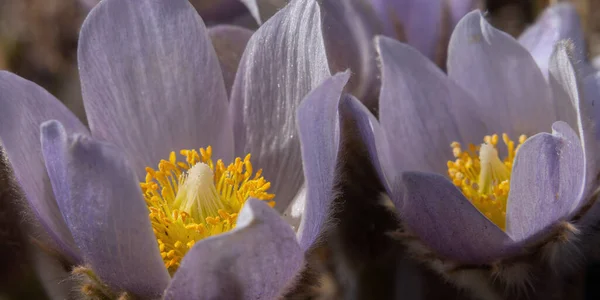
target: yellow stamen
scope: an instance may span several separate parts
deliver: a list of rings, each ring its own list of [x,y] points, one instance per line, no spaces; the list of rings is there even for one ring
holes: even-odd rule
[[[160,160],[157,170],[147,167],[147,176],[141,186],[149,211],[149,216],[165,266],[172,275],[176,271],[184,255],[199,240],[228,231],[235,227],[238,214],[246,200],[250,197],[268,201],[269,205],[274,206],[274,195],[267,192],[271,184],[262,177],[262,170],[258,170],[254,175],[249,153],[244,159],[237,158],[227,167],[220,159],[215,163],[211,160],[212,150],[210,146],[205,149],[179,151],[185,157],[185,162],[178,161],[175,152],[171,152],[168,160]]]
[[[506,206],[510,185],[510,178],[513,164],[516,153],[527,137],[523,134],[519,138],[517,147],[507,134],[502,134],[502,139],[507,149],[507,157],[502,161],[499,157],[497,147],[499,136],[495,134],[484,138],[484,143],[479,146],[469,144],[468,151],[463,151],[459,142],[453,142],[451,146],[453,154],[456,159],[447,163],[448,173],[452,181],[474,205],[482,213],[504,231],[506,226]]]

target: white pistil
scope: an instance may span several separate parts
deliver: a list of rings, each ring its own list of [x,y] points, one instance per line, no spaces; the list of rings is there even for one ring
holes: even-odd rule
[[[219,197],[214,182],[214,173],[206,163],[198,162],[180,177],[180,185],[175,198],[174,207],[179,207],[184,211],[192,216],[195,220],[202,221],[211,216],[218,216],[218,210],[225,208]]]
[[[510,178],[510,171],[499,158],[498,153],[494,146],[487,143],[483,143],[480,148],[479,156],[481,167],[478,184],[479,188],[479,193],[485,194],[492,193],[491,188],[495,185]]]

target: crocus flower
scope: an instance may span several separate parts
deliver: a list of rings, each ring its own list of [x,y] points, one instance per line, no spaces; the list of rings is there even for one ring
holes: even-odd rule
[[[266,203],[275,199],[275,208],[282,211],[294,197],[303,183],[300,147],[295,125],[295,108],[303,97],[329,75],[321,31],[319,6],[311,0],[295,0],[264,24],[248,41],[228,98],[220,66],[229,60],[214,50],[211,40],[247,43],[245,39],[230,39],[237,27],[210,33],[190,3],[184,0],[104,0],[91,11],[81,30],[78,58],[83,95],[89,130],[54,97],[37,85],[8,72],[0,72],[0,138],[16,177],[33,211],[54,242],[57,250],[75,265],[90,266],[84,273],[108,289],[84,286],[84,292],[113,293],[125,292],[144,298],[158,297],[164,293],[167,299],[201,299],[234,295],[243,298],[273,298],[301,266],[303,252],[292,229]]]
[[[536,257],[554,266],[565,258],[563,250],[571,250],[573,240],[598,217],[598,204],[592,206],[600,166],[595,156],[599,146],[596,111],[591,107],[599,96],[598,89],[584,88],[577,66],[574,62],[579,45],[564,41],[555,44],[569,29],[556,31],[549,37],[549,31],[539,30],[535,47],[530,51],[513,38],[489,25],[478,10],[466,15],[458,24],[450,39],[447,75],[416,49],[386,37],[377,37],[376,42],[382,69],[382,84],[379,101],[379,121],[355,98],[349,95],[330,97],[327,103],[321,103],[321,111],[339,103],[339,110],[329,108],[330,118],[341,117],[354,119],[389,195],[403,223],[407,234],[416,236],[425,247],[414,247],[416,253],[437,256],[443,263],[433,263],[433,268],[444,269],[444,262],[451,262],[450,269],[463,265],[492,265],[490,279],[499,277],[522,285],[527,278],[508,277],[501,264],[504,259],[514,259],[533,252],[544,254]],[[536,64],[536,52],[547,54],[549,48],[554,49],[546,64]],[[576,255],[565,260],[569,264]]]

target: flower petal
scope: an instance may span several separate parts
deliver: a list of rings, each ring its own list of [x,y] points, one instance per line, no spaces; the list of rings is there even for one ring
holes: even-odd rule
[[[452,28],[469,12],[476,8],[478,4],[479,0],[446,0],[447,4],[449,8],[450,16],[451,20]]]
[[[64,207],[69,200],[70,194],[66,169],[65,155],[69,141],[67,139],[67,133],[63,125],[57,120],[45,121],[40,127],[41,137],[41,148],[47,172],[55,199],[55,201],[58,205],[57,208]],[[61,211],[61,219],[66,220],[65,212]],[[69,230],[69,238],[73,239]]]
[[[259,2],[258,0],[240,0],[247,8],[258,24],[261,25],[262,23],[262,19],[260,15]]]
[[[424,243],[442,256],[462,262],[476,264],[489,262],[493,259],[513,253],[513,243],[505,233],[477,210],[447,178],[437,174],[413,172],[407,172],[402,175],[402,182],[404,186],[404,205],[398,208],[402,220],[406,222],[409,229],[422,239]]]
[[[600,128],[600,70],[594,73],[587,76],[583,81],[584,94],[587,107],[593,109],[589,112],[588,112],[591,117],[590,120],[594,122],[595,128]],[[600,131],[597,130],[593,133],[597,140],[600,140]]]
[[[585,46],[584,39],[579,17],[575,8],[571,3],[565,2],[561,2],[550,6],[544,11],[535,23],[531,26],[520,36],[518,41],[530,52],[546,78],[548,75],[549,62],[554,49],[555,44],[560,40],[569,39],[574,43],[575,47],[574,57],[576,61],[581,61],[585,60]]]
[[[551,96],[549,88],[537,65],[527,50],[511,37],[505,33],[494,28],[484,19],[479,11],[473,11],[465,16],[459,23],[455,29],[450,40],[448,62],[448,74],[478,102],[478,114],[485,119],[489,129],[497,133],[505,133],[514,138],[522,134],[531,135],[549,129],[555,118],[555,113],[551,104]]]
[[[328,29],[323,31],[330,69],[334,72],[341,72],[347,69],[352,70],[353,74],[345,89],[366,103],[369,108],[375,111],[377,107],[378,80],[375,49],[373,43],[373,39],[378,30],[375,26],[375,19],[374,12],[360,0],[326,0],[319,3],[323,13],[323,27]]]
[[[376,41],[381,58],[382,72],[382,86],[380,96],[380,121],[390,142],[394,167],[398,170],[429,171],[443,174],[447,173],[447,161],[454,159],[450,146],[453,141],[468,143],[479,143],[486,134],[486,127],[473,109],[477,104],[465,91],[447,77],[436,65],[410,46],[385,37],[378,37]]]
[[[553,103],[558,119],[567,123],[573,128],[578,128],[577,103],[579,96],[576,76],[574,68],[568,57],[567,49],[562,46],[557,46],[549,60],[548,80],[553,94]],[[565,43],[565,47],[569,47]]]
[[[239,64],[247,43],[254,31],[241,27],[232,25],[219,25],[208,29],[208,33],[211,39],[220,64],[227,94],[230,95],[231,91]]]
[[[302,218],[305,208],[307,191],[306,184],[304,184],[291,202],[286,209],[282,214],[282,218],[294,229],[294,231],[298,232]]]
[[[232,92],[231,105],[234,126],[236,155],[241,156],[251,152],[253,164],[264,170],[264,177],[272,182],[272,190],[277,196],[276,210],[283,211],[292,200],[303,183],[300,148],[295,123],[295,110],[306,94],[330,76],[321,30],[320,14],[318,4],[313,0],[295,0],[279,12],[258,29],[249,41],[238,70]]]
[[[169,282],[169,275],[163,263],[148,215],[148,211],[136,175],[121,151],[108,144],[92,140],[83,136],[76,136],[69,139],[62,137],[62,141],[73,140],[69,145],[61,145],[67,150],[65,160],[67,184],[70,197],[58,203],[73,236],[83,255],[85,262],[90,265],[98,277],[116,291],[123,290],[144,298],[159,297]]]
[[[572,210],[573,206],[578,204],[583,192],[584,168],[584,160],[582,146],[577,134],[566,122],[558,121],[552,125],[553,134],[540,133],[526,140],[519,149],[515,158],[510,183],[510,190],[507,205],[507,232],[515,241],[522,241],[537,234],[568,215]]]
[[[285,0],[238,0],[245,4],[248,9],[258,24],[261,25],[264,21],[269,19],[273,15],[274,15],[277,10],[285,6],[287,1]]]
[[[586,162],[586,183],[588,196],[590,192],[595,192],[594,188],[598,186],[598,180],[600,173],[598,169],[598,156],[599,150],[592,152],[599,147],[598,142],[600,139],[600,71],[585,78],[584,85],[584,89],[585,103],[579,103],[582,107],[580,117],[584,129],[583,142],[585,150]],[[581,223],[587,226],[592,225],[591,230],[597,230],[593,226],[600,218],[600,202],[593,197],[585,200],[589,201],[594,201],[590,210],[584,215]],[[580,95],[576,94],[576,99],[580,99]],[[588,203],[585,201],[582,204]]]
[[[40,140],[40,124],[49,119],[57,119],[64,123],[69,133],[87,133],[85,126],[61,103],[45,90],[34,83],[6,71],[0,71],[0,140],[20,186],[23,190],[31,208],[56,244],[74,263],[80,261],[79,251],[63,218],[54,198],[51,187],[48,183],[48,177],[42,155]]]
[[[401,0],[397,1],[383,0],[371,0],[375,9],[383,23],[386,35],[406,42],[413,46],[426,56],[431,59],[435,58],[438,40],[441,36],[443,1],[439,0],[421,1],[423,0]]]
[[[339,140],[338,104],[342,91],[350,76],[349,71],[343,73],[339,73],[326,80],[306,96],[298,108],[297,113],[297,121],[302,153],[303,165],[307,188],[306,202],[298,234],[300,244],[305,251],[311,246],[320,232],[328,212],[333,193],[333,179],[337,156]]]
[[[181,264],[165,293],[165,299],[276,299],[281,289],[292,279],[303,263],[303,253],[296,241],[294,232],[289,225],[282,220],[279,215],[264,202],[250,198],[241,211],[237,221],[237,227],[232,231],[197,242],[183,259]]]
[[[78,55],[85,108],[92,133],[95,137],[107,140],[124,149],[139,176],[145,176],[145,166],[154,166],[162,159],[167,158],[170,152],[212,145],[214,157],[227,161],[232,159],[232,133],[226,93],[217,57],[202,21],[188,1],[184,0],[135,2],[124,0],[104,0],[94,8],[86,20],[81,31]]]
[[[579,76],[580,69],[577,71],[571,54],[572,46],[570,42],[564,41],[558,43],[554,52],[551,58],[551,63],[549,71],[550,82],[553,89],[556,108],[557,110],[561,109],[562,117],[573,128],[577,129],[579,134],[584,153],[585,165],[585,175],[583,179],[585,184],[584,198],[588,198],[594,191],[598,185],[598,175],[600,171],[600,158],[597,154],[600,150],[600,131],[598,130],[600,123],[597,104],[599,93],[594,91],[592,82],[585,82],[585,86]],[[576,210],[587,201],[582,201],[574,208]]]

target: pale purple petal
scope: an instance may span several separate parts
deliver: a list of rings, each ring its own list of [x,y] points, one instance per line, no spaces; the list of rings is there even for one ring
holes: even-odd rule
[[[600,70],[595,73],[590,75],[585,78],[583,83],[585,100],[587,105],[585,107],[590,110],[586,114],[589,118],[592,123],[593,127],[590,127],[591,131],[590,139],[592,137],[600,141],[600,130],[598,130],[600,127]]]
[[[328,212],[330,203],[333,199],[334,170],[336,164],[339,140],[338,105],[342,91],[350,76],[349,71],[343,73],[339,73],[326,80],[306,96],[298,108],[297,113],[297,121],[302,153],[303,165],[307,188],[306,202],[298,233],[300,244],[305,251],[311,246],[320,232]]]
[[[585,199],[594,191],[598,185],[600,166],[600,157],[597,155],[600,150],[600,137],[597,101],[598,101],[598,92],[593,92],[593,82],[585,82],[585,86],[579,76],[580,70],[576,70],[575,63],[571,54],[572,46],[570,42],[563,41],[558,43],[556,49],[551,58],[550,77],[556,101],[563,100],[564,114],[569,111],[565,108],[570,105],[575,108],[576,121],[572,121],[572,117],[565,120],[577,124],[571,128],[578,130],[584,152],[585,166],[585,175],[583,179],[585,183],[585,189],[584,193]],[[581,201],[577,206],[585,205],[586,201]]]
[[[248,9],[256,21],[259,25],[271,17],[278,9],[283,8],[286,4],[287,0],[238,0],[245,4]]]
[[[64,123],[67,131],[71,133],[88,133],[87,129],[66,107],[45,90],[34,83],[5,71],[0,71],[0,140],[20,186],[25,194],[31,208],[54,241],[63,253],[75,263],[80,261],[79,250],[75,244],[56,203],[43,160],[40,139],[40,126],[42,122],[51,119],[57,119]]]
[[[353,72],[346,89],[364,102],[367,106],[373,110],[377,108],[378,81],[375,49],[373,42],[375,34],[380,33],[380,29],[375,26],[376,22],[374,12],[360,0],[326,0],[319,3],[323,13],[324,36],[330,69],[334,72],[339,72],[349,69]]]
[[[262,20],[260,14],[259,3],[258,5],[259,0],[240,0],[247,8],[258,24],[260,25],[262,24]]]
[[[300,189],[294,198],[282,214],[282,218],[297,232],[298,232],[307,201],[306,196],[307,192],[306,183]]]
[[[251,152],[253,165],[264,170],[264,177],[272,183],[271,191],[277,195],[276,209],[283,212],[303,184],[299,139],[296,131],[295,114],[296,108],[305,95],[330,76],[321,30],[321,21],[319,7],[315,0],[295,0],[262,25],[251,38],[241,61],[232,91],[231,108],[234,125],[236,155],[241,156]]]
[[[466,263],[476,264],[489,262],[499,257],[511,254],[515,251],[513,243],[509,237],[499,228],[478,211],[449,180],[438,174],[407,172],[402,175],[402,182],[404,186],[404,205],[398,208],[401,218],[407,225],[409,230],[413,232],[438,254],[444,257]]]
[[[567,49],[562,49],[562,45],[555,48],[549,60],[548,81],[552,91],[553,101],[554,108],[557,114],[557,119],[566,122],[572,128],[579,129],[577,112],[578,90],[577,81],[574,67],[571,63],[569,58],[565,56],[569,54],[565,52],[561,53]]]
[[[600,72],[586,77],[584,83],[584,89],[585,103],[580,103],[585,110],[580,114],[585,130],[585,134],[583,142],[586,152],[586,169],[588,196],[591,191],[592,193],[597,185],[599,176],[598,163],[597,158],[600,151],[588,152],[599,148],[598,141],[600,141],[600,107]],[[598,222],[600,215],[600,201],[593,198],[585,200],[590,201],[596,201],[588,213],[583,217],[582,223],[587,226]],[[585,201],[581,204],[588,203]]]
[[[573,53],[575,61],[581,61],[585,60],[585,46],[583,32],[578,14],[573,4],[566,2],[561,2],[550,6],[544,11],[535,23],[531,26],[519,37],[519,41],[526,49],[530,51],[533,57],[545,76],[548,76],[549,61],[554,49],[555,44],[561,40],[568,39],[572,41],[575,48]]]
[[[97,276],[114,290],[123,290],[146,299],[159,297],[168,284],[170,278],[159,252],[157,241],[153,232],[148,214],[148,209],[142,196],[139,180],[122,152],[112,145],[96,141],[83,136],[75,136],[71,138],[61,137],[62,141],[72,140],[68,145],[61,145],[62,149],[67,149],[65,160],[67,185],[70,189],[69,193],[70,197],[58,203],[73,236],[82,253],[85,263],[90,265]]]
[[[446,0],[447,5],[448,5],[451,19],[452,29],[466,14],[476,8],[479,1],[477,0]]]
[[[394,1],[386,0],[371,0],[375,9],[384,25],[386,35],[406,42],[413,46],[426,56],[432,59],[436,56],[438,41],[441,35],[443,2],[442,0],[431,0],[427,1],[419,0],[398,0]]]
[[[166,159],[171,151],[213,146],[213,157],[229,161],[232,157],[232,132],[226,93],[218,60],[203,22],[187,0],[149,1],[104,0],[94,8],[86,20],[81,31],[78,56],[84,102],[91,130],[94,137],[107,140],[124,149],[138,176],[145,176],[145,166],[154,166],[162,159]]]
[[[574,65],[578,71],[578,76],[583,79],[595,74],[598,72],[598,68],[595,67],[593,62],[588,62],[587,60],[581,61],[575,61],[574,59]]]
[[[447,161],[454,159],[450,145],[453,141],[478,144],[488,131],[474,108],[477,104],[466,92],[450,79],[432,62],[413,48],[386,37],[378,37],[376,43],[381,57],[382,73],[382,86],[380,96],[380,122],[386,133],[394,159],[390,167],[400,170],[427,171],[444,174],[447,172]]]
[[[165,293],[165,299],[276,299],[282,289],[293,277],[300,268],[303,261],[303,253],[296,241],[295,234],[291,227],[281,219],[277,212],[261,201],[253,199],[249,199],[241,211],[237,221],[237,227],[233,231],[215,236],[199,242],[187,253]]]
[[[510,190],[507,205],[507,232],[515,241],[522,241],[546,229],[559,220],[563,219],[572,211],[572,207],[578,204],[583,192],[584,168],[583,150],[577,133],[571,129],[567,123],[559,121],[553,124],[552,128],[553,134],[540,133],[528,139],[519,149],[515,157],[510,183]]]
[[[254,32],[242,27],[231,25],[219,25],[208,29],[208,32],[210,37],[219,61],[226,89],[228,95],[230,95],[238,67],[240,61],[248,41]]]
[[[63,207],[69,203],[70,195],[70,189],[68,185],[68,181],[66,169],[66,153],[68,144],[67,133],[64,126],[57,120],[43,122],[40,127],[41,143],[41,147],[45,165],[52,189],[58,208]],[[65,212],[61,211],[61,219],[66,220]]]
[[[485,20],[479,11],[473,11],[465,16],[458,24],[450,39],[448,62],[448,74],[478,102],[477,112],[480,117],[485,119],[491,133],[505,133],[514,138],[522,134],[531,135],[549,129],[555,118],[550,90],[542,74],[528,51],[509,35],[494,28]]]

